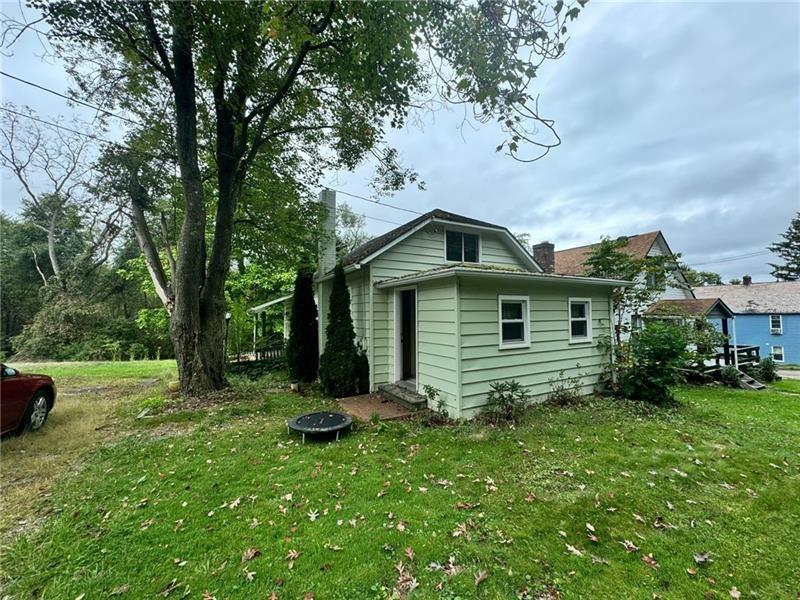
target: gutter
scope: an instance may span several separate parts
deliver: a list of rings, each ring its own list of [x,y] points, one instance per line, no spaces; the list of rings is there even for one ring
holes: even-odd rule
[[[513,278],[539,281],[577,283],[614,287],[632,287],[636,282],[610,279],[547,274],[528,272],[493,271],[459,267],[413,276],[385,280],[376,284],[377,289],[386,289],[409,283],[415,283],[455,276],[465,275],[488,278],[500,278],[504,279]]]

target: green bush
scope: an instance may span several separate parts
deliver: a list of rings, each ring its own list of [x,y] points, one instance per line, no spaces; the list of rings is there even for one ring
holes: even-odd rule
[[[547,402],[560,406],[567,406],[579,403],[582,397],[581,393],[582,389],[580,374],[570,377],[566,376],[566,372],[562,369],[556,378],[549,379],[551,390],[547,398]],[[580,364],[576,364],[576,368],[580,368]]]
[[[617,382],[613,387],[621,397],[641,400],[656,404],[663,404],[673,400],[673,388],[684,379],[682,370],[686,364],[688,336],[685,328],[674,324],[659,322],[651,322],[642,330],[634,334],[629,341],[620,345],[617,350]]]
[[[736,368],[735,366],[728,365],[723,367],[720,371],[720,379],[722,383],[730,387],[739,387],[741,378],[741,374]]]
[[[319,376],[323,391],[330,396],[341,397],[351,396],[364,387],[364,373],[366,369],[367,388],[369,367],[366,355],[360,358],[355,342],[355,334],[350,309],[350,297],[342,264],[338,264],[335,269],[330,300],[330,306],[326,331],[327,336],[325,350],[320,358],[319,369]]]
[[[286,352],[290,378],[297,381],[309,383],[316,380],[319,366],[317,309],[314,299],[313,273],[306,269],[300,269],[295,279],[289,337]]]
[[[530,399],[530,392],[516,380],[494,382],[490,384],[490,391],[487,396],[488,404],[482,416],[484,420],[493,423],[516,423],[524,413]]]
[[[770,383],[776,381],[778,378],[777,366],[772,357],[765,357],[756,365],[751,370],[751,374],[754,378],[763,383]]]

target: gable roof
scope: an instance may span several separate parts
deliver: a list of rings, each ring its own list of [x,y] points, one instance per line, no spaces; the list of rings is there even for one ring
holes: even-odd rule
[[[695,295],[699,298],[718,297],[723,299],[736,314],[783,314],[800,313],[800,281],[786,281],[780,282],[751,283],[750,285],[727,285],[698,287],[694,289]]]
[[[554,252],[555,260],[555,273],[569,275],[585,275],[584,263],[589,256],[601,243],[592,244],[558,251]],[[636,258],[645,258],[658,238],[661,234],[660,230],[631,236],[620,236],[627,239],[627,244],[620,250]]]
[[[651,305],[644,313],[648,316],[693,316],[706,317],[713,313],[714,317],[720,315],[727,317],[732,317],[734,313],[723,300],[717,297],[708,297],[706,298],[682,299],[670,299],[660,300]]]
[[[540,271],[542,270],[535,262],[529,251],[520,244],[507,228],[498,225],[442,210],[437,208],[430,211],[355,248],[342,258],[342,265],[345,267],[358,264],[372,258],[382,251],[386,250],[394,243],[409,235],[429,222],[436,221],[442,221],[470,226],[496,230],[507,235],[526,260]]]

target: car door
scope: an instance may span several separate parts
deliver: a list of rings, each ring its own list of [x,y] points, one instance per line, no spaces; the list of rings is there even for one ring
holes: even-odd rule
[[[0,430],[5,433],[16,428],[26,409],[29,396],[25,382],[18,374],[17,370],[0,364]]]

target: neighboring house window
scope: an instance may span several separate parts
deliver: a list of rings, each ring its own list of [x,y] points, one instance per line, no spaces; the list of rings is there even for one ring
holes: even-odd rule
[[[525,296],[498,296],[500,341],[499,345],[500,349],[530,347],[529,309],[529,298]]]
[[[446,233],[446,260],[456,262],[471,262],[475,263],[479,262],[479,235],[447,230]]]
[[[591,299],[569,298],[569,321],[570,343],[591,341],[592,337],[591,320]]]
[[[779,335],[782,334],[782,315],[770,315],[770,333]]]
[[[666,276],[662,273],[648,272],[646,276],[646,283],[647,289],[654,290],[664,291],[666,288]]]
[[[775,362],[784,362],[784,350],[783,346],[772,346],[772,357]]]
[[[644,326],[644,321],[642,316],[638,315],[633,315],[631,324],[634,331],[639,331],[643,330]]]

